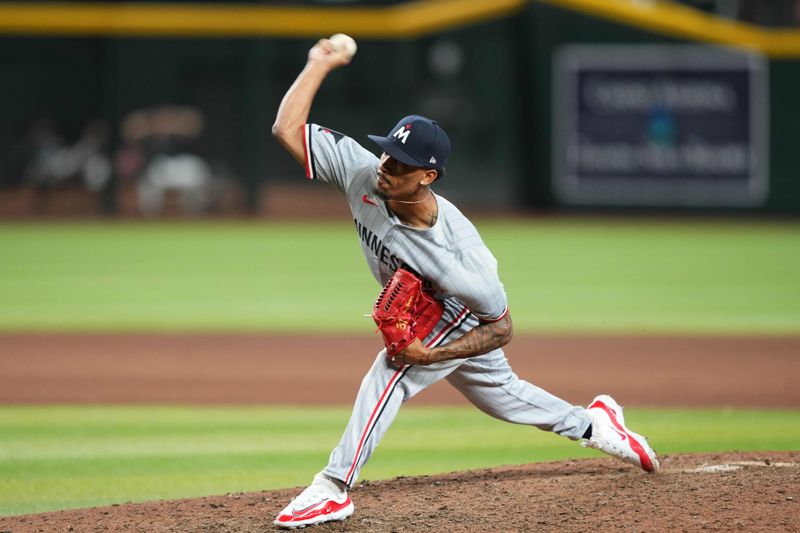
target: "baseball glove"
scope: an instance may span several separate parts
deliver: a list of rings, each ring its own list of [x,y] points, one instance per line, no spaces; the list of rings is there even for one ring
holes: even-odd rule
[[[382,334],[389,357],[395,355],[402,351],[417,338],[423,340],[432,330],[443,314],[444,306],[423,290],[423,282],[417,275],[405,267],[397,268],[393,276],[383,288],[374,305],[372,316]]]

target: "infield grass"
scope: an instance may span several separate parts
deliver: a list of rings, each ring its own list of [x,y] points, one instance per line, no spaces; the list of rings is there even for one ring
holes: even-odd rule
[[[0,516],[119,503],[189,497],[305,485],[327,461],[328,454],[338,441],[349,414],[349,408],[249,407],[234,408],[166,407],[94,407],[0,406]],[[362,479],[377,479],[572,458],[603,456],[570,441],[529,427],[512,425],[495,420],[470,407],[414,407],[405,407],[362,474]],[[800,411],[712,409],[687,410],[627,408],[626,419],[635,430],[647,435],[659,453],[740,450],[793,450],[800,441]]]
[[[312,223],[263,222],[73,223],[0,224],[0,331],[231,331],[368,332],[371,322],[364,318],[379,289],[366,268],[352,223],[327,221]],[[605,220],[524,220],[516,221],[476,221],[480,232],[497,258],[517,332],[800,334],[800,222]]]

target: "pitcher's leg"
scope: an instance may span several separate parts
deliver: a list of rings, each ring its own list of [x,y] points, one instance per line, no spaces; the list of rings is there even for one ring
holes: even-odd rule
[[[585,409],[571,404],[538,387],[518,378],[511,368],[501,349],[488,354],[467,360],[447,377],[448,382],[461,392],[470,402],[489,415],[508,422],[531,425],[546,431],[551,431],[574,440],[580,439],[591,424],[590,418]]]
[[[394,420],[403,402],[448,374],[458,365],[461,361],[450,361],[425,367],[406,366],[398,370],[388,365],[385,350],[379,353],[371,368],[362,381],[349,422],[338,445],[331,453],[328,464],[322,472],[327,476],[341,481],[349,488],[359,476],[360,470],[370,457],[383,436]]]

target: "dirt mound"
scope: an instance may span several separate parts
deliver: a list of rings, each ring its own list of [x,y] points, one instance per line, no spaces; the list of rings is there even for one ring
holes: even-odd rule
[[[485,531],[627,531],[765,530],[800,531],[800,452],[757,452],[745,453],[683,454],[663,457],[661,472],[652,476],[610,458],[555,462],[363,483],[352,491],[356,512],[348,521],[317,526],[313,531],[365,531],[386,532],[437,531],[462,532]],[[125,505],[0,518],[0,531],[17,533],[38,532],[259,532],[274,530],[271,519],[300,489],[274,491]]]

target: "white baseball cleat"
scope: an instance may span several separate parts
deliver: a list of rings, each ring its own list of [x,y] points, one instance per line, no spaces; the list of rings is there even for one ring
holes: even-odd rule
[[[592,421],[592,437],[582,442],[582,446],[594,448],[635,465],[648,472],[657,472],[660,466],[655,452],[649,445],[646,438],[627,429],[624,422],[623,410],[614,399],[607,395],[598,395],[586,409]]]
[[[289,529],[300,528],[325,522],[343,520],[353,514],[354,506],[347,492],[341,489],[332,481],[319,472],[315,477],[311,485],[295,498],[279,513],[274,521],[275,526]]]

